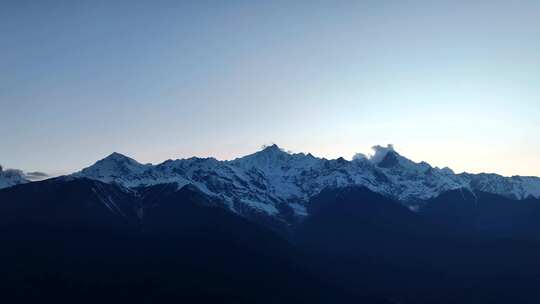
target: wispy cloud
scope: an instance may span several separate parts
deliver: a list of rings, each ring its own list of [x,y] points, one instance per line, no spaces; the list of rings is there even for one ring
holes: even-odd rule
[[[28,180],[34,181],[46,179],[46,178],[50,177],[50,175],[46,173],[42,172],[34,171],[36,172],[29,172],[25,173],[24,171],[17,169],[5,169],[1,164],[0,167],[0,173],[2,173],[10,175],[18,175]]]
[[[50,176],[46,173],[42,172],[37,172],[37,171],[35,172],[29,172],[25,173],[25,177],[30,180],[40,180],[48,178]]]

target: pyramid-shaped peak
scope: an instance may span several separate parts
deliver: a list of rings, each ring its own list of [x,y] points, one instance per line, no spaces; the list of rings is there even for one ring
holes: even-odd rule
[[[139,163],[135,160],[127,156],[117,152],[114,152],[112,153],[100,161],[101,162],[105,162],[103,161],[110,162],[131,163],[133,163],[137,164]]]
[[[277,145],[275,144],[271,144],[273,145],[264,145],[260,151],[254,154],[255,155],[275,156],[289,155],[291,153],[289,153],[285,150],[281,148]]]
[[[104,159],[130,159],[130,158],[122,154],[117,152],[114,152],[112,153]]]
[[[391,150],[385,154],[383,159],[377,163],[378,166],[384,168],[391,168],[396,166],[400,164],[399,160],[398,155],[395,151]]]
[[[146,166],[141,164],[135,160],[127,156],[117,152],[114,152],[102,159],[97,162],[92,166],[89,168],[96,167],[100,167],[104,166],[108,167],[113,166],[121,166],[123,167],[128,166],[133,167]]]
[[[119,153],[115,152],[105,158],[101,159],[91,166],[83,169],[79,174],[86,177],[94,177],[105,178],[108,180],[112,180],[117,177],[143,172],[147,168],[151,165],[144,165],[129,157]]]
[[[273,144],[269,145],[263,145],[263,147],[262,151],[266,151],[270,152],[274,151],[275,152],[285,152],[276,144]]]
[[[271,145],[266,145],[262,146],[262,149],[252,154],[233,160],[233,163],[243,166],[248,167],[260,167],[258,168],[266,167],[270,167],[275,166],[277,162],[285,161],[290,159],[291,154],[282,149],[275,144]]]

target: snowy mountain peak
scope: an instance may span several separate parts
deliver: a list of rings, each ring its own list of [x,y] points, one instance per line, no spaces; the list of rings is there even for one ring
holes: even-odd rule
[[[369,157],[368,160],[379,168],[391,170],[395,172],[401,171],[404,173],[406,172],[412,174],[426,173],[433,172],[434,169],[441,172],[443,171],[447,173],[452,171],[448,169],[444,170],[436,168],[432,168],[432,166],[426,162],[421,162],[417,163],[403,156],[397,152],[392,144],[390,144],[385,147],[377,145],[372,148],[374,154]]]
[[[74,174],[74,176],[81,177],[86,177],[99,180],[106,182],[115,182],[123,184],[123,179],[127,176],[144,173],[143,172],[152,165],[144,165],[131,158],[119,153],[115,152],[98,161],[93,165],[84,169],[80,172]]]
[[[281,152],[283,151],[278,145],[274,143],[275,144],[267,145],[263,146],[263,147],[262,151],[271,152]]]
[[[286,157],[290,155],[289,153],[282,149],[277,145],[273,144],[269,146],[263,146],[262,150],[252,154],[253,156],[269,158],[280,158]]]
[[[369,159],[372,163],[377,164],[381,163],[389,154],[393,156],[397,153],[394,148],[393,144],[388,144],[386,147],[378,145],[371,147],[374,152],[373,156],[372,154]]]
[[[294,155],[285,151],[279,147],[275,144],[268,146],[263,146],[263,149],[259,151],[254,153],[234,160],[229,163],[233,164],[233,165],[242,167],[247,169],[252,168],[256,168],[262,171],[268,172],[276,170],[291,159]]]
[[[133,162],[137,163],[135,160],[129,157],[117,152],[114,152],[112,153],[100,161],[105,161],[124,162]]]
[[[396,166],[400,164],[399,160],[398,155],[396,152],[392,151],[388,151],[381,160],[376,163],[379,167],[386,168],[391,168]]]
[[[120,153],[114,152],[105,158],[97,162],[93,167],[97,169],[119,171],[117,172],[123,174],[130,173],[136,171],[140,171],[144,170],[146,166],[141,164],[135,160]]]

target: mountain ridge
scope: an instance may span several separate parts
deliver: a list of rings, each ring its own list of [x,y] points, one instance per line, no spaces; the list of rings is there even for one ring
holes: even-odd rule
[[[447,191],[462,189],[492,193],[516,200],[521,200],[531,197],[540,199],[540,177],[517,176],[507,177],[495,174],[482,173],[478,174],[464,173],[457,174],[448,167],[442,168],[434,167],[426,162],[415,162],[399,154],[393,145],[381,146],[373,146],[373,155],[356,154],[351,161],[343,158],[329,159],[316,157],[311,154],[289,152],[273,144],[251,154],[231,160],[218,160],[212,157],[204,158],[195,157],[165,161],[158,164],[143,164],[130,157],[114,152],[90,166],[64,178],[87,178],[121,186],[133,192],[138,188],[162,184],[175,184],[178,190],[187,185],[191,185],[210,197],[222,201],[233,212],[242,213],[248,210],[274,217],[289,213],[296,217],[301,218],[307,215],[307,204],[310,198],[316,195],[326,188],[340,188],[352,186],[361,186],[399,201],[413,210],[418,210],[427,201]],[[0,171],[0,189],[30,181],[20,174],[18,179],[14,178],[14,170]]]
[[[374,154],[370,156],[358,154],[352,160],[319,158],[309,154],[288,152],[274,144],[252,154],[230,160],[222,160],[194,157],[184,159],[168,160],[159,164],[142,164],[131,158],[116,152],[90,166],[70,176],[74,178],[87,178],[120,185],[129,189],[133,189],[161,184],[176,184],[179,189],[187,185],[192,185],[210,197],[221,200],[235,213],[242,213],[245,208],[271,216],[281,216],[284,207],[300,218],[307,215],[307,201],[327,187],[363,186],[375,192],[399,201],[413,210],[417,210],[424,202],[437,196],[444,192],[459,189],[488,192],[517,200],[540,196],[540,177],[505,177],[494,174],[485,174],[455,173],[449,168],[433,167],[425,162],[417,163],[399,154],[392,145],[373,147]]]
[[[307,216],[296,222],[286,221],[274,216],[250,212],[249,205],[233,200],[234,214],[225,201],[214,200],[190,182],[178,190],[178,184],[163,184],[139,188],[129,188],[82,177],[66,176],[0,190],[0,209],[6,219],[0,223],[3,239],[9,241],[2,252],[3,269],[9,269],[3,283],[10,292],[38,288],[57,298],[67,295],[76,299],[84,289],[99,298],[116,296],[120,299],[147,299],[195,296],[198,303],[214,303],[216,300],[201,301],[201,295],[223,290],[247,301],[223,300],[220,292],[218,299],[228,303],[296,303],[330,303],[340,297],[339,303],[373,303],[371,295],[384,303],[432,303],[481,303],[485,296],[508,294],[507,285],[511,284],[510,298],[491,303],[534,303],[538,301],[514,301],[517,296],[537,300],[539,233],[540,200],[523,200],[518,203],[500,196],[458,190],[445,192],[416,213],[392,199],[361,186],[326,188],[306,202]],[[170,161],[161,170],[182,170],[192,180],[207,173],[191,174],[200,168],[222,166],[221,162],[210,159],[191,159],[188,163]],[[289,205],[277,201],[278,216],[282,217]],[[464,292],[476,298],[470,301],[455,300]],[[64,274],[70,275],[70,280],[62,281]],[[499,280],[513,275],[512,280]],[[313,298],[306,301],[305,294]]]

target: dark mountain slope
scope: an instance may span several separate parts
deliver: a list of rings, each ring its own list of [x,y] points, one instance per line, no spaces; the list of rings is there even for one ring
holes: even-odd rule
[[[456,190],[441,194],[440,196],[428,201],[420,212],[434,224],[443,227],[456,235],[498,239],[511,239],[534,240],[540,239],[540,200],[532,198],[521,200],[516,200],[493,194],[477,191],[473,193],[465,190]]]
[[[533,241],[501,240],[462,233],[470,228],[467,219],[476,215],[470,207],[467,195],[456,207],[452,202],[457,196],[450,195],[440,198],[448,202],[448,212],[455,215],[447,219],[447,223],[455,224],[462,230],[454,234],[449,225],[438,225],[422,214],[413,213],[396,202],[363,188],[327,189],[311,200],[311,215],[298,229],[298,241],[307,252],[312,264],[330,280],[339,282],[351,290],[370,290],[372,295],[379,295],[400,303],[537,303],[540,298],[537,294],[535,285],[540,283],[540,244]]]
[[[352,290],[369,290],[391,298],[394,292],[398,294],[417,287],[419,278],[422,279],[423,288],[432,288],[430,281],[434,279],[440,281],[444,279],[443,273],[438,271],[431,261],[424,258],[421,253],[431,250],[430,246],[442,235],[436,228],[430,225],[422,218],[397,202],[362,187],[352,187],[341,189],[327,189],[310,201],[310,215],[297,229],[297,241],[312,259],[312,264],[318,266],[319,271],[336,281],[342,282]]]
[[[176,192],[172,188],[150,189],[141,195],[122,191],[119,187],[83,180],[58,180],[29,184],[0,191],[0,213],[11,219],[2,223],[0,262],[2,270],[1,285],[3,298],[19,302],[32,302],[45,299],[57,302],[114,302],[147,303],[178,301],[191,303],[327,303],[347,297],[345,293],[330,285],[322,283],[301,261],[300,257],[292,246],[269,230],[231,213],[188,186]],[[111,199],[123,211],[117,214],[102,202],[102,195]],[[101,188],[100,195],[95,195],[95,188]]]
[[[81,229],[103,229],[119,231],[125,229],[132,229],[138,221],[136,216],[140,203],[132,193],[115,186],[96,181],[85,179],[72,180],[60,178],[20,185],[6,189],[0,190],[0,207],[4,218],[0,224],[9,230],[9,228],[17,225],[18,229],[29,230],[36,229],[30,233],[44,232],[49,229],[59,229],[67,231]]]
[[[403,248],[409,246],[411,242],[419,241],[436,234],[432,227],[425,223],[424,219],[400,204],[388,198],[363,187],[342,188],[326,189],[310,201],[309,210],[310,216],[299,227],[297,233],[299,242],[305,246],[312,247],[317,250],[344,253],[352,252],[378,254],[378,250],[404,253]]]
[[[534,199],[515,201],[486,193],[450,192],[428,202],[421,213],[413,212],[396,201],[361,187],[329,188],[312,198],[308,205],[309,216],[292,229],[291,242],[254,218],[247,219],[231,212],[222,201],[213,199],[191,186],[178,189],[174,183],[129,190],[115,185],[84,179],[66,179],[60,178],[0,190],[1,240],[0,265],[2,270],[0,286],[4,299],[14,302],[33,302],[53,299],[57,302],[121,302],[144,303],[167,302],[206,303],[379,303],[375,300],[403,303],[538,303],[536,288],[540,281],[540,244],[533,239],[537,234],[538,202]]]

